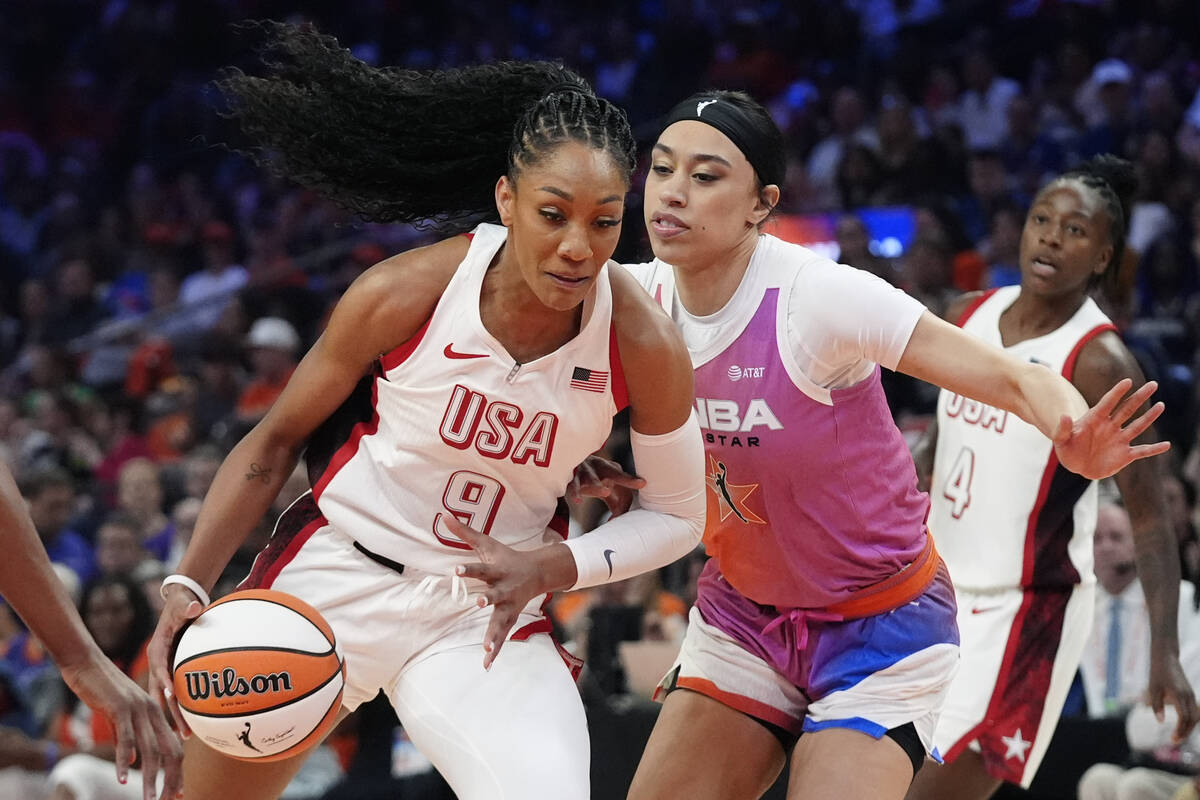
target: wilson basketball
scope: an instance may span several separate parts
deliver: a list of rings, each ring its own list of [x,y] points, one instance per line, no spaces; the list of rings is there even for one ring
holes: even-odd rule
[[[182,634],[173,662],[174,691],[184,718],[197,737],[224,754],[243,760],[270,761],[294,756],[320,741],[338,718],[344,684],[344,662],[330,626],[315,609],[292,595],[272,590],[248,590],[233,593],[210,605]]]

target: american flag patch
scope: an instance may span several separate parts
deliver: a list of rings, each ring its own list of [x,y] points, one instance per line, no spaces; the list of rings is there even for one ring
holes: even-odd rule
[[[571,388],[600,393],[606,391],[609,372],[605,371],[598,371],[576,366],[573,371],[570,383]]]

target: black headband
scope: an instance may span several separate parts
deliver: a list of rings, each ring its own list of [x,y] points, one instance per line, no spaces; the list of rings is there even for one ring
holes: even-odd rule
[[[706,98],[702,95],[693,97],[680,103],[668,113],[663,125],[663,130],[677,122],[687,120],[703,122],[713,127],[728,137],[745,156],[764,185],[783,185],[786,174],[786,161],[782,152],[761,130],[762,125],[750,119],[742,109],[734,104],[716,97]]]

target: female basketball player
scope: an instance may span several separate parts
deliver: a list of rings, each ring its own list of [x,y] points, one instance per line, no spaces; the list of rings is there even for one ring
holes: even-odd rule
[[[112,723],[116,736],[115,762],[118,779],[123,785],[128,777],[130,765],[140,756],[146,800],[153,798],[158,770],[163,769],[162,800],[175,797],[181,788],[180,745],[157,704],[102,653],[55,574],[8,467],[0,463],[0,537],[6,557],[0,559],[0,592],[55,660],[67,685],[88,706],[105,714]],[[58,752],[46,753],[47,766],[53,766]]]
[[[625,116],[570,71],[547,63],[513,63],[429,73],[372,68],[316,32],[279,26],[274,43],[283,63],[265,80],[236,75],[224,83],[243,128],[278,158],[278,169],[369,218],[458,220],[496,214],[500,222],[381,262],[352,284],[267,417],[228,455],[205,501],[179,575],[165,580],[166,606],[152,645],[152,667],[160,687],[169,685],[169,644],[273,498],[304,447],[313,489],[285,512],[245,584],[295,593],[324,613],[346,653],[348,710],[384,689],[408,732],[463,800],[546,797],[586,798],[589,786],[588,739],[581,700],[540,610],[549,591],[619,580],[672,561],[696,545],[703,526],[703,454],[691,401],[691,368],[679,334],[628,274],[606,266],[617,242],[635,148]],[[641,520],[622,517],[569,544],[547,529],[573,468],[605,442],[615,410],[630,405],[634,457],[645,483]],[[227,797],[231,784],[246,799],[277,796],[302,759],[266,764],[239,763],[189,740],[183,766],[188,800]],[[464,603],[457,581],[477,595]]]
[[[910,798],[987,798],[1004,781],[1029,786],[1044,755],[1089,636],[1095,601],[1091,550],[1097,515],[1097,484],[1063,471],[1045,433],[980,403],[963,399],[952,386],[939,397],[937,421],[918,448],[918,464],[927,475],[932,466],[930,526],[955,583],[963,662],[949,693],[934,741],[948,763],[923,769],[910,790]],[[1097,282],[1113,284],[1124,251],[1129,199],[1137,183],[1131,164],[1112,157],[1097,157],[1051,182],[1038,194],[1025,220],[1020,247],[1021,286],[965,295],[949,311],[949,318],[976,336],[1047,372],[1065,376],[1089,402],[1098,400],[1115,380],[1145,381],[1137,363],[1089,293]],[[1193,696],[1179,664],[1177,635],[1179,564],[1171,523],[1163,512],[1161,459],[1133,461],[1115,476],[1132,519],[1137,543],[1137,567],[1151,619],[1150,703],[1159,711],[1168,697],[1179,710],[1178,736],[1182,739],[1196,720]]]
[[[1167,444],[1129,446],[1161,411],[1161,405],[1131,423],[1132,414],[1154,390],[1151,384],[1122,401],[1130,383],[1120,382],[1091,409],[1061,376],[984,344],[927,313],[919,303],[880,280],[760,232],[778,198],[786,167],[781,135],[763,108],[741,93],[704,92],[673,108],[655,146],[645,192],[645,217],[657,261],[631,269],[681,326],[696,369],[696,407],[706,442],[709,501],[705,541],[710,554],[679,660],[660,688],[666,700],[632,785],[630,798],[746,798],[759,796],[779,774],[792,744],[789,797],[902,798],[931,744],[934,725],[959,659],[953,590],[925,527],[927,499],[917,488],[913,464],[880,388],[879,364],[934,382],[1030,420],[1051,440],[1063,465],[1092,478],[1111,474],[1134,459],[1165,451]]]

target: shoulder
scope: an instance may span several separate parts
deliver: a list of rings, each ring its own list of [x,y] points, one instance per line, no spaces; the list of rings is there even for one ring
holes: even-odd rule
[[[1080,350],[1075,366],[1072,381],[1089,403],[1094,404],[1116,383],[1125,378],[1132,378],[1135,389],[1146,381],[1137,361],[1116,332],[1109,330],[1095,336],[1086,342]]]
[[[330,323],[329,332],[349,334],[367,343],[373,352],[387,352],[410,338],[428,318],[469,249],[470,241],[466,236],[458,236],[395,255],[369,268],[353,282],[339,302]]]
[[[623,359],[641,354],[668,353],[672,352],[686,354],[686,348],[676,325],[657,302],[644,290],[637,277],[628,270],[610,265],[609,271],[613,302],[612,320]]]
[[[945,320],[958,326],[959,321],[966,312],[982,303],[989,296],[986,291],[980,290],[964,293],[948,304],[945,314]]]

